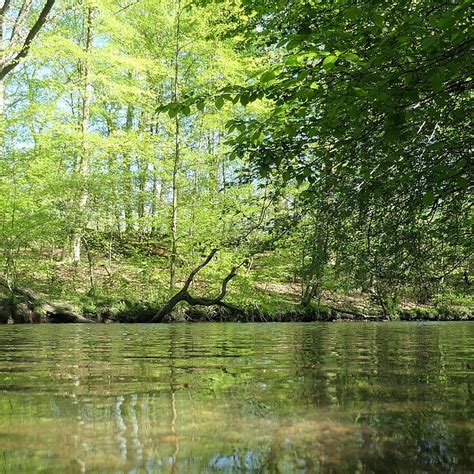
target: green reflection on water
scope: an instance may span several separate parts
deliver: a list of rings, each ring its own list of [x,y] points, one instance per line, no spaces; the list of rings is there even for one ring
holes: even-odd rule
[[[4,326],[0,328],[0,472],[215,472],[372,472],[417,471],[468,472],[474,464],[473,409],[474,323],[329,324],[272,324],[106,325]]]

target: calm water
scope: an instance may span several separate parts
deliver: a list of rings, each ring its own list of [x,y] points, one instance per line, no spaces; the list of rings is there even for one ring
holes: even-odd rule
[[[99,325],[0,326],[0,472],[215,472],[472,472],[474,465],[474,323],[287,324]]]

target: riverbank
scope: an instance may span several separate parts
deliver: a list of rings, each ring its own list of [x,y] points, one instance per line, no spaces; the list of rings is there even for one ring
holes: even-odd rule
[[[14,293],[6,278],[0,279],[0,323],[143,323],[151,321],[163,306],[168,301],[178,292],[188,272],[184,271],[174,291],[167,288],[167,273],[154,266],[149,268],[144,266],[145,259],[137,263],[124,259],[113,263],[106,261],[95,266],[93,277],[87,265],[69,265],[52,262],[43,267],[39,265],[33,270],[26,269],[17,278]],[[169,323],[180,322],[275,322],[346,321],[465,321],[474,320],[474,298],[469,295],[433,294],[428,304],[420,304],[408,293],[402,294],[386,315],[371,294],[343,287],[323,291],[319,301],[306,306],[301,305],[301,282],[284,280],[283,274],[259,272],[255,275],[249,274],[237,275],[229,285],[225,296],[220,305],[189,305],[185,300],[177,304],[170,313],[159,317],[156,322]],[[189,287],[189,293],[203,300],[215,297],[222,283],[222,273],[217,266],[215,272],[205,273]]]
[[[366,295],[336,295],[327,294],[322,305],[312,304],[305,307],[295,301],[276,301],[273,306],[262,308],[257,303],[239,306],[232,304],[227,307],[217,306],[204,307],[200,306],[178,305],[175,310],[156,322],[161,323],[226,322],[317,322],[352,321],[356,322],[371,321],[474,321],[474,312],[469,306],[457,305],[417,305],[412,302],[404,302],[390,315],[385,315],[368,301]],[[0,301],[0,324],[55,323],[149,323],[163,305],[158,302],[148,301],[114,300],[90,297],[73,302],[65,300],[52,300],[46,295],[39,295],[29,290],[24,290],[23,297],[12,299],[4,296]]]

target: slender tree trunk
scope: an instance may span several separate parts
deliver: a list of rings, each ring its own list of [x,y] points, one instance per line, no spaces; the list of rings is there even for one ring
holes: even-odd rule
[[[149,234],[150,228],[149,223],[146,222],[147,213],[147,209],[149,202],[149,198],[147,194],[147,185],[149,182],[149,172],[150,164],[147,156],[140,155],[137,161],[138,171],[138,188],[137,203],[138,225],[140,238],[144,238],[145,234]],[[139,117],[140,121],[139,127],[141,135],[146,129],[146,125],[149,120],[146,113],[142,112]]]
[[[3,117],[5,112],[5,90],[4,81],[0,79],[0,126],[1,128],[2,126],[1,122],[3,121]],[[1,134],[1,130],[2,131],[0,127],[0,132]]]
[[[2,12],[0,14],[0,64],[4,64],[5,60],[6,51],[5,24],[4,25],[5,19],[5,15],[2,8]],[[4,80],[3,78],[0,78],[0,128],[2,125],[3,117],[5,108],[4,101],[5,99]],[[2,133],[1,128],[0,129],[0,133]]]
[[[177,430],[177,423],[178,415],[176,395],[177,392],[176,387],[178,382],[175,357],[176,335],[175,331],[173,329],[170,335],[169,355],[171,355],[170,366],[170,382],[171,404],[171,414],[172,414],[170,430],[173,438],[174,447],[171,462],[171,474],[178,472],[179,466],[178,467],[179,440]]]
[[[148,174],[148,162],[145,157],[141,157],[138,161],[138,187],[137,204],[138,226],[140,232],[140,236],[143,236],[147,230],[145,226],[146,208],[146,189]]]
[[[152,170],[152,193],[150,213],[151,220],[150,229],[150,234],[152,235],[156,234],[158,228],[156,220],[157,220],[159,206],[159,202],[160,188],[158,176],[158,169],[156,165],[153,165]]]
[[[196,210],[197,206],[196,203],[198,196],[199,189],[198,186],[199,179],[198,181],[199,174],[198,171],[199,167],[195,167],[193,174],[193,196],[191,202],[191,217],[189,231],[189,238],[192,239],[194,235],[195,230],[196,214]],[[194,249],[192,249],[191,253],[194,254]]]
[[[172,176],[172,205],[171,228],[171,246],[170,269],[170,279],[169,284],[171,290],[175,286],[177,254],[177,239],[178,217],[178,177],[180,161],[180,119],[178,114],[175,118],[174,149],[174,156]],[[180,41],[180,26],[181,4],[181,0],[177,0],[177,11],[176,32],[174,80],[174,100],[176,103],[179,99],[179,63]]]
[[[84,59],[81,65],[82,87],[81,122],[81,154],[79,157],[76,168],[76,173],[80,183],[80,187],[77,202],[77,223],[74,227],[71,238],[71,249],[70,260],[74,263],[79,263],[81,256],[81,251],[82,235],[87,224],[86,210],[89,197],[86,180],[87,175],[89,171],[90,152],[88,144],[87,136],[90,120],[90,106],[92,93],[92,89],[90,73],[90,55],[92,47],[92,6],[87,4],[85,14],[85,23],[86,29],[84,51]]]
[[[170,289],[174,288],[176,271],[177,251],[177,237],[178,215],[178,188],[177,183],[179,167],[180,150],[179,133],[179,120],[176,118],[175,129],[175,151],[172,178],[172,211],[171,234],[171,247],[170,270]]]
[[[121,212],[119,190],[116,181],[113,179],[111,190],[112,197],[111,212],[113,216],[107,225],[111,238],[113,235],[113,229],[115,229],[120,236],[121,230]],[[109,176],[115,176],[119,167],[116,154],[110,152],[107,162],[107,168]],[[106,117],[107,129],[107,138],[110,138],[116,128],[114,123],[111,118]]]
[[[130,153],[126,152],[123,157],[123,181],[124,185],[123,206],[125,217],[125,231],[131,231],[133,228],[133,181],[132,158]],[[125,130],[129,133],[133,127],[133,113],[134,113],[132,104],[128,104],[127,108]]]
[[[160,210],[164,210],[166,208],[167,204],[167,197],[169,194],[169,187],[170,183],[166,180],[162,179],[160,186],[159,194],[158,199],[158,207]]]

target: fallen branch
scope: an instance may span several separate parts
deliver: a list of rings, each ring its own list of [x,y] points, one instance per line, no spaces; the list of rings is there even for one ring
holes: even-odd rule
[[[233,267],[228,275],[223,280],[220,292],[215,298],[197,297],[192,296],[189,292],[189,288],[197,274],[206,266],[210,263],[218,251],[218,249],[213,249],[202,263],[200,264],[190,273],[183,286],[177,293],[167,301],[149,322],[154,323],[163,321],[164,317],[171,313],[177,304],[183,301],[192,306],[220,306],[230,310],[231,311],[238,311],[238,308],[226,302],[222,301],[226,295],[228,283],[237,275],[237,271],[244,263]]]

